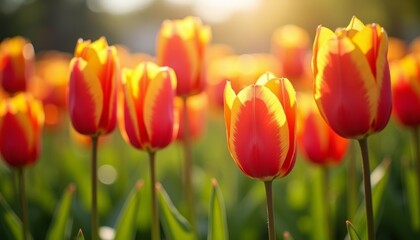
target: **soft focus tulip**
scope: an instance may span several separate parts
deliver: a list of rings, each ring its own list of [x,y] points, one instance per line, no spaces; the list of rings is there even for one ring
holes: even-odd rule
[[[418,55],[410,54],[405,57],[401,60],[392,64],[391,65],[392,86],[393,94],[393,106],[394,104],[393,113],[397,120],[403,125],[409,127],[415,127],[420,125],[420,58]]]
[[[0,105],[0,152],[4,160],[12,167],[21,167],[35,163],[40,155],[41,147],[41,141],[42,129],[44,121],[44,114],[41,102],[34,99],[30,94],[20,93],[13,97],[3,100]]]
[[[25,91],[27,87],[27,82],[31,77],[33,72],[34,58],[35,58],[34,49],[31,43],[27,40],[23,38],[18,36],[19,37],[8,38],[4,40],[0,44],[0,82],[3,89],[10,94],[14,94],[21,91]]]
[[[104,37],[103,37],[94,42],[79,40],[76,47],[74,57],[70,64],[70,75],[68,99],[68,108],[71,121],[74,128],[80,133],[84,135],[96,136],[109,133],[115,128],[116,120],[116,103],[117,77],[118,67],[115,48],[108,45]]]
[[[193,139],[197,139],[203,135],[206,128],[207,118],[208,96],[204,93],[199,94],[190,97],[187,103],[189,130],[190,137]],[[179,115],[179,122],[183,122],[183,100],[178,96],[175,101],[175,105]],[[179,129],[177,137],[178,140],[182,140],[184,137],[184,133],[183,124],[179,124]]]
[[[225,88],[225,119],[228,147],[232,157],[240,169],[249,177],[266,181],[270,181],[276,178],[285,176],[290,172],[294,165],[296,157],[296,95],[292,85],[286,78],[276,78],[271,73],[266,73],[261,76],[256,83],[248,86],[236,93],[228,81]]]
[[[66,110],[66,94],[69,77],[69,65],[71,58],[69,54],[54,51],[50,51],[38,55],[39,57],[36,62],[35,75],[28,87],[29,90],[35,98],[42,101],[45,114],[45,126],[51,128],[58,126],[64,120],[64,113]]]
[[[178,131],[178,116],[176,116],[174,103],[176,84],[176,77],[174,72],[171,68],[165,67],[160,67],[151,62],[142,62],[134,69],[124,69],[122,73],[122,98],[119,117],[120,130],[125,140],[136,148],[152,152],[165,147],[174,140]]]
[[[299,150],[300,148],[308,160],[314,163],[326,166],[330,164],[335,164],[340,162],[343,158],[346,152],[348,145],[348,139],[343,138],[334,132],[325,122],[321,116],[313,98],[312,95],[299,94],[297,101],[299,102],[298,113],[298,133],[297,135]]]
[[[387,57],[389,62],[393,62],[392,61],[401,59],[405,55],[407,51],[407,47],[404,41],[400,39],[393,37],[389,37],[388,42],[388,53]]]
[[[276,29],[272,37],[272,50],[273,54],[277,57],[280,67],[282,75],[290,79],[297,80],[305,74],[305,70],[306,57],[309,51],[309,43],[310,45],[309,35],[306,30],[302,28],[295,25],[286,25]]]
[[[374,23],[365,25],[354,16],[346,29],[337,29],[335,33],[329,29],[322,26],[318,27],[314,43],[312,64],[314,79],[314,96],[319,109],[323,117],[333,130],[340,135],[346,138],[362,139],[368,135],[382,130],[388,122],[391,113],[392,105],[389,68],[387,58],[388,40],[386,32],[380,25]]]
[[[181,20],[167,20],[163,22],[158,36],[157,51],[157,64],[164,66],[168,66],[174,69],[177,79],[177,88],[176,92],[178,96],[190,96],[201,92],[204,90],[206,83],[206,47],[211,38],[211,31],[209,26],[203,25],[200,19],[193,17],[187,17]]]

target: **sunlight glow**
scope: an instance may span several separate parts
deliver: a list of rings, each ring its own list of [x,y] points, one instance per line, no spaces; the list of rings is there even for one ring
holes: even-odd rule
[[[154,0],[88,0],[87,3],[89,9],[94,12],[105,12],[116,15],[121,15],[126,14],[144,9],[150,5]]]
[[[204,21],[216,23],[225,21],[229,18],[235,13],[237,12],[251,10],[259,6],[260,0],[228,0],[230,1],[222,0],[196,0],[194,6],[194,10],[198,16],[202,17]]]

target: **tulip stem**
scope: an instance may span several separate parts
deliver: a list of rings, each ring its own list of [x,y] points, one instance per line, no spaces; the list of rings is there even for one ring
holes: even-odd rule
[[[347,198],[348,202],[347,208],[348,212],[348,217],[349,219],[353,219],[357,210],[358,204],[358,200],[357,173],[356,160],[354,152],[355,145],[352,143],[350,147],[352,148],[348,159],[347,183],[348,188],[347,189],[347,194],[348,194]]]
[[[372,196],[371,185],[370,172],[369,161],[368,150],[367,139],[366,137],[364,138],[359,140],[359,143],[362,155],[362,161],[363,179],[364,185],[365,199],[366,213],[367,221],[368,239],[370,240],[374,240],[375,238],[374,221],[373,217]]]
[[[418,199],[419,203],[420,203],[420,155],[419,150],[420,146],[419,137],[419,131],[418,127],[414,127],[412,132],[413,134],[412,133],[414,148],[414,156],[415,160],[414,164],[415,166],[418,184],[417,183],[418,187]],[[420,214],[420,210],[419,210],[417,214]]]
[[[188,110],[187,103],[188,97],[183,96],[183,101],[183,131],[184,129],[183,138],[183,142],[185,158],[184,169],[185,198],[187,205],[187,210],[188,218],[193,228],[194,232],[197,232],[196,229],[195,206],[193,189],[192,184],[192,155],[191,151],[190,132],[189,125]]]
[[[29,236],[28,215],[27,203],[26,199],[25,186],[25,182],[24,171],[23,167],[19,167],[17,170],[19,181],[20,202],[20,210],[22,223],[22,227],[23,239],[25,240],[29,239],[28,236]]]
[[[152,239],[155,240],[159,240],[160,238],[159,217],[157,201],[156,194],[156,189],[155,185],[156,185],[155,164],[155,152],[151,151],[149,151],[150,172],[151,178],[151,188],[152,208]]]
[[[91,173],[91,177],[92,193],[91,191],[92,199],[91,221],[92,240],[97,240],[99,239],[98,235],[99,231],[98,212],[97,207],[97,154],[98,140],[98,136],[93,136],[91,137],[92,145],[92,150]]]
[[[267,222],[268,226],[269,240],[275,240],[276,238],[274,223],[274,214],[273,205],[272,186],[272,180],[268,181],[264,181],[265,187],[266,196],[267,208]]]
[[[329,209],[331,205],[330,202],[330,193],[329,188],[330,190],[329,179],[329,171],[328,166],[322,166],[322,174],[323,194],[323,202],[327,204],[324,205],[324,210],[325,220],[327,232],[327,239],[331,240],[333,239],[332,224],[330,213],[330,209]]]

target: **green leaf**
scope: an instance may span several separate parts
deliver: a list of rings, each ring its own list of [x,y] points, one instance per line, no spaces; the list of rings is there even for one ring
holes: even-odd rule
[[[48,231],[46,239],[50,240],[61,239],[69,239],[66,236],[66,231],[69,226],[70,222],[72,205],[73,196],[76,189],[75,185],[70,184],[67,188],[63,195],[59,204],[55,211],[50,227]]]
[[[160,210],[161,224],[162,224],[166,239],[171,240],[183,240],[196,239],[195,235],[189,222],[180,214],[171,201],[169,197],[161,184],[157,184],[157,188]]]
[[[379,210],[382,208],[383,202],[382,202],[385,190],[389,180],[390,174],[389,167],[391,163],[389,159],[384,159],[378,167],[377,166],[371,174],[372,196],[372,200],[374,220],[375,223],[378,224],[379,218]],[[356,228],[362,239],[367,239],[366,211],[365,210],[365,203],[364,200],[359,207],[355,217]]]
[[[361,240],[360,236],[357,232],[354,226],[351,222],[347,220],[346,223],[348,235],[349,236],[351,240]]]
[[[224,202],[222,194],[219,187],[216,179],[212,179],[212,191],[210,201],[209,223],[207,240],[219,240],[228,239],[228,230],[226,218],[226,214]]]
[[[2,238],[7,239],[14,239],[19,240],[23,239],[22,228],[22,224],[20,220],[16,215],[14,212],[7,203],[1,194],[0,195],[0,230]]]
[[[419,197],[418,188],[417,184],[418,184],[416,173],[414,168],[408,162],[402,164],[404,173],[403,172],[405,182],[405,186],[407,197],[408,205],[411,221],[411,222],[413,229],[418,230],[420,229],[420,220],[419,215],[420,207],[418,203],[419,201]]]
[[[115,239],[134,239],[137,226],[137,223],[140,199],[140,191],[143,186],[143,182],[138,180],[126,201],[117,221],[116,228],[115,226],[116,232]]]
[[[85,240],[82,230],[83,229],[79,229],[79,231],[77,235],[76,240]]]

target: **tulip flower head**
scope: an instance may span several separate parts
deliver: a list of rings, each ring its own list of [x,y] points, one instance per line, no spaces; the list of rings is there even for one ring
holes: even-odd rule
[[[119,118],[120,129],[124,139],[129,143],[136,148],[153,152],[167,146],[175,139],[178,132],[178,118],[175,112],[174,100],[176,92],[176,77],[174,71],[168,67],[161,67],[151,62],[142,62],[134,69],[123,69],[122,74],[122,91],[123,95],[121,95]]]
[[[168,20],[163,22],[158,36],[157,51],[157,61],[159,65],[172,67],[175,72],[177,79],[177,88],[176,92],[178,96],[187,96],[194,95],[203,91],[206,84],[206,62],[205,58],[206,52],[206,47],[211,38],[211,31],[209,26],[203,25],[200,19],[193,17],[187,17],[181,20]]]
[[[41,147],[41,137],[44,120],[44,114],[41,102],[33,98],[30,94],[24,93],[20,93],[12,97],[1,101],[0,108],[0,153],[7,164],[13,167],[21,167],[35,163],[40,155]]]
[[[394,106],[393,111],[395,117],[403,126],[412,127],[420,126],[420,57],[416,54],[410,54],[400,60],[391,64],[393,99]]]
[[[115,47],[108,45],[104,37],[102,37],[94,42],[79,40],[76,47],[74,57],[71,61],[70,66],[70,76],[68,98],[68,108],[71,121],[75,130],[84,135],[95,136],[109,133],[114,130],[116,123],[116,114],[117,66],[118,66]]]
[[[14,94],[21,91],[25,91],[27,87],[27,81],[31,78],[33,71],[34,60],[35,58],[34,49],[31,43],[27,40],[23,38],[18,36],[19,37],[8,38],[4,40],[0,44],[0,82],[3,89],[10,94]]]
[[[321,116],[313,98],[314,97],[304,94],[300,94],[298,97],[299,104],[298,111],[298,145],[308,160],[316,164],[322,165],[337,164],[342,160],[348,147],[348,139],[343,138],[337,134],[332,130]]]
[[[314,80],[314,96],[322,116],[335,132],[346,138],[361,139],[373,133],[381,131],[388,123],[392,107],[389,66],[387,60],[388,38],[384,29],[376,23],[365,25],[354,16],[346,29],[338,29],[334,32],[322,26],[318,27],[313,47],[312,65]]]
[[[296,95],[292,85],[286,78],[276,78],[272,73],[266,73],[261,76],[256,83],[248,86],[236,93],[231,86],[230,82],[227,82],[224,95],[225,99],[225,119],[228,147],[232,157],[240,169],[249,177],[265,181],[269,181],[279,177],[284,177],[290,172],[294,165],[296,157],[296,129],[295,125],[296,117]]]

